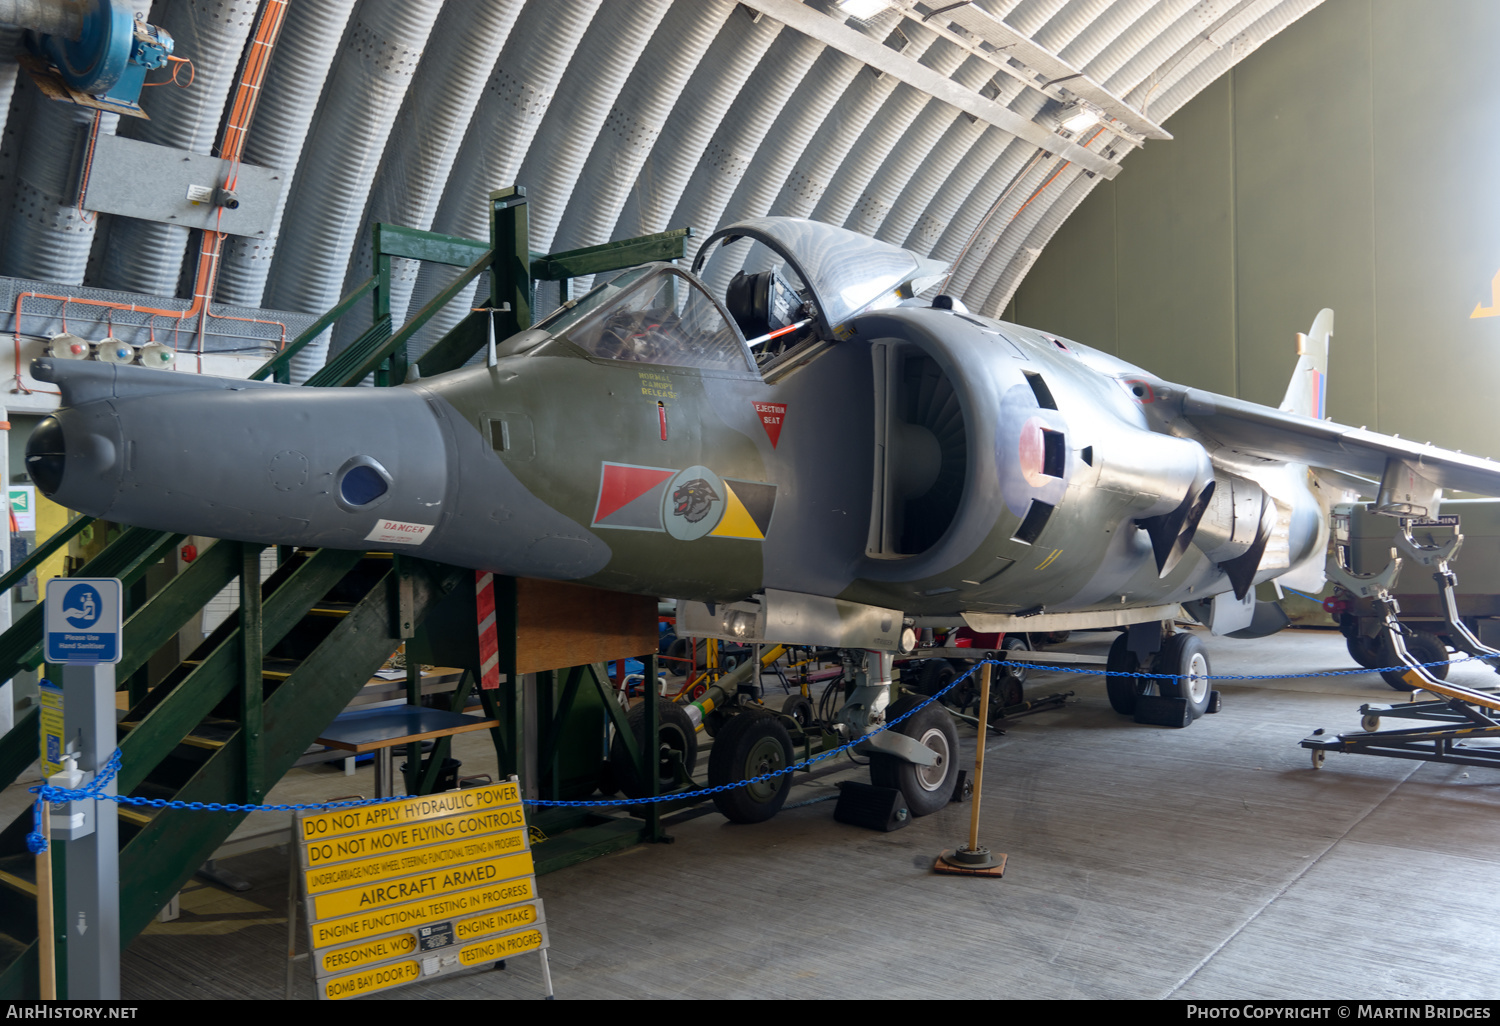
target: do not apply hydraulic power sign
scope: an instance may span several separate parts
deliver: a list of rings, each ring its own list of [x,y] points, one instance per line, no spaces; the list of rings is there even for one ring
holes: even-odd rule
[[[117,663],[121,660],[122,602],[121,582],[114,578],[55,578],[47,582],[44,606],[45,660],[54,664],[84,664]]]
[[[355,997],[547,947],[544,906],[536,893],[534,869],[518,784],[509,782],[485,788],[463,789],[391,803],[301,816],[298,822],[303,884],[318,997],[334,999]]]

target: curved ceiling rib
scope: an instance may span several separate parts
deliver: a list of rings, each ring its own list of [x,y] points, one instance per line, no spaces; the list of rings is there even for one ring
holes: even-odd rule
[[[1205,86],[1321,0],[983,0],[960,7],[940,0],[889,0],[857,18],[836,0],[319,0],[297,0],[289,9],[245,148],[245,161],[278,169],[287,185],[269,237],[226,241],[215,300],[318,313],[369,272],[368,224],[379,219],[480,239],[488,234],[487,194],[511,183],[528,188],[534,249],[572,248],[679,226],[703,238],[724,221],[770,213],[810,216],[958,263],[947,287],[975,310],[999,311],[1068,213],[1144,139],[1169,138],[1157,126]],[[95,126],[93,113],[52,103],[0,61],[0,94],[15,82],[0,143],[0,274],[173,295],[195,255],[182,228],[111,215],[96,235],[93,215],[77,208],[75,139]],[[148,89],[142,101],[151,121],[126,123],[123,133],[202,153],[216,145],[251,26],[265,0],[158,0],[151,19],[175,35],[198,75],[189,89]],[[402,266],[392,296],[397,314],[422,306],[453,277],[453,268]],[[1105,120],[1074,135],[1060,128],[1059,110],[1086,102],[1107,111]],[[454,324],[470,304],[460,300],[432,322],[418,346]],[[767,262],[747,244],[735,252],[757,270]],[[298,363],[299,378],[325,358],[320,350]],[[714,272],[733,274],[735,260],[719,260]]]
[[[875,77],[857,60],[830,47],[824,48],[797,87],[795,102],[788,104],[752,153],[747,151],[745,172],[718,216],[719,223],[727,223],[761,215],[770,208],[817,133],[829,142],[837,137],[839,126],[826,124],[850,93],[866,92],[858,78],[863,71],[867,81]],[[896,19],[891,11],[858,26],[858,30],[877,41],[885,36]],[[741,264],[753,245],[747,240],[727,247],[739,256]],[[728,283],[729,274],[725,273],[706,283],[721,295]],[[734,271],[736,261],[722,259],[715,262],[714,271]],[[853,111],[844,111],[844,116],[853,116]],[[874,111],[865,111],[867,119]]]
[[[614,227],[613,237],[627,238],[666,230],[694,172],[724,116],[783,29],[781,25],[768,18],[753,19],[740,8],[729,17],[683,91],[687,102],[679,102],[665,123],[655,146],[644,163]]]
[[[895,83],[881,110],[864,126],[844,162],[826,172],[827,183],[809,216],[816,220],[846,225],[856,208],[863,208],[872,224],[879,224],[889,207],[889,201],[881,203],[871,185],[889,161],[899,162],[909,154],[897,152],[896,148],[919,117],[930,108],[948,108],[951,118],[957,111],[907,83]],[[924,47],[920,59],[923,64],[943,75],[964,83],[960,67],[965,63],[966,53],[944,40],[936,39]],[[909,157],[918,158],[927,150],[913,142]]]
[[[434,26],[427,48],[447,56],[414,79],[376,175],[362,224],[384,222],[430,230],[443,192],[480,95],[521,10],[523,0],[502,0],[468,7],[446,6]],[[399,322],[404,319],[420,266],[418,261],[399,259],[393,262],[390,302],[391,314]],[[373,241],[368,230],[359,233],[357,255],[346,274],[343,291],[347,293],[373,273]],[[334,341],[335,352],[352,341],[365,326],[352,316],[341,324]]]
[[[608,242],[634,185],[690,79],[734,9],[733,0],[702,0],[695,4],[673,4],[630,75],[609,114],[606,132],[601,133],[584,164],[554,239],[554,249],[574,249]]]
[[[351,255],[364,230],[360,219],[390,134],[442,4],[442,0],[366,0],[353,15],[304,152],[286,211],[286,223],[296,227],[279,246],[266,293],[270,307],[320,314],[338,301]],[[326,336],[294,357],[293,379],[299,381],[311,376],[324,362],[329,344]]]
[[[446,185],[432,227],[435,231],[467,238],[486,239],[489,232],[488,195],[496,189],[514,185],[522,163],[552,103],[559,84],[601,0],[569,0],[565,3],[528,3],[517,20],[495,64],[492,75],[478,103]],[[421,309],[460,274],[458,269],[429,263],[420,270],[410,306]],[[417,351],[455,326],[471,306],[472,290],[438,313],[411,347]]]
[[[291,5],[271,61],[267,80],[246,140],[244,158],[247,163],[280,169],[286,182],[294,185],[297,163],[318,105],[307,98],[320,96],[356,0],[302,0]],[[260,307],[277,245],[288,193],[282,191],[266,239],[230,235],[225,244],[218,279],[218,296],[225,302],[252,307]]]

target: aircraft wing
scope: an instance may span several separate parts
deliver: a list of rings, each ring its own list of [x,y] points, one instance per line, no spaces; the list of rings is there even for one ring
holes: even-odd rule
[[[1203,434],[1234,451],[1266,459],[1284,461],[1381,479],[1391,466],[1403,463],[1435,486],[1500,497],[1500,462],[1324,420],[1318,420],[1201,390],[1188,388],[1182,391],[1181,415]]]

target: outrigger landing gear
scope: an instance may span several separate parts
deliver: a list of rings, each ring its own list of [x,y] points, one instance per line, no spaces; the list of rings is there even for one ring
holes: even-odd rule
[[[1426,691],[1439,696],[1438,700],[1390,706],[1360,706],[1362,732],[1327,736],[1320,730],[1300,743],[1312,752],[1313,769],[1320,768],[1327,751],[1377,755],[1412,760],[1500,766],[1500,748],[1478,746],[1473,741],[1500,739],[1500,695],[1493,689],[1480,690],[1448,683],[1436,675],[1408,648],[1399,619],[1399,606],[1390,593],[1403,562],[1393,549],[1391,562],[1377,574],[1359,575],[1349,570],[1340,549],[1338,563],[1328,571],[1334,582],[1359,597],[1370,599],[1380,613],[1383,644],[1404,669],[1394,671],[1408,691]],[[1420,545],[1404,523],[1396,545],[1423,566],[1433,567],[1449,635],[1455,647],[1474,657],[1500,657],[1500,651],[1484,646],[1460,619],[1456,601],[1456,575],[1447,564],[1463,542],[1461,533],[1437,545]],[[1422,720],[1444,725],[1378,730],[1382,716]]]

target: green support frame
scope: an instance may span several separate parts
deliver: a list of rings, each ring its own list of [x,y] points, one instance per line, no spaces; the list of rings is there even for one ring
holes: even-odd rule
[[[323,550],[296,561],[290,549],[279,550],[279,570],[262,582],[261,546],[229,542],[208,546],[192,564],[152,595],[145,592],[145,573],[184,541],[182,536],[130,527],[77,572],[83,576],[121,577],[130,596],[119,679],[130,684],[131,705],[121,743],[127,754],[118,786],[131,792],[215,709],[236,719],[233,734],[176,793],[188,800],[258,802],[306,745],[298,724],[331,719],[350,697],[321,686],[336,676],[380,664],[383,646],[411,637],[422,616],[468,572],[396,557],[390,572],[299,669],[272,691],[266,682],[264,658],[322,596],[361,561],[361,553]],[[530,253],[525,190],[514,186],[491,194],[489,244],[381,223],[374,228],[375,272],[249,377],[289,383],[292,359],[343,317],[369,301],[372,323],[355,341],[305,383],[313,387],[350,387],[373,375],[377,386],[396,386],[408,379],[408,343],[435,314],[488,272],[488,301],[415,361],[422,376],[460,367],[486,344],[491,318],[496,336],[504,338],[532,326],[535,282],[601,274],[646,262],[682,258],[689,228],[548,255]],[[193,832],[184,813],[165,813],[121,836],[133,885],[122,913],[122,940],[129,941],[217,844],[218,830]],[[588,685],[594,687],[646,780],[657,781],[652,750],[638,750],[601,667],[583,666],[555,672],[546,682],[549,714],[539,725],[540,757],[560,766],[562,728]],[[557,819],[587,827],[538,853],[538,867],[548,871],[644,839],[663,840],[659,810],[653,805],[645,822],[587,814]],[[240,606],[203,646],[201,657],[146,693],[145,665],[225,584],[240,581]],[[398,330],[392,322],[389,302],[394,259],[424,260],[461,268],[452,281]],[[521,765],[526,755],[521,683],[513,675],[499,690],[479,692],[484,711],[502,724],[491,732],[501,767]],[[0,637],[0,680],[42,665],[40,605]],[[39,711],[32,708],[0,742],[0,786],[11,783],[36,757]],[[14,588],[95,521],[82,516],[39,546],[25,561],[0,577],[0,594]],[[37,946],[22,937],[22,950],[0,968],[0,996],[34,996]],[[408,752],[409,786],[423,794],[433,787],[449,746],[445,739],[424,764]],[[13,851],[30,825],[25,815],[0,832],[0,850]],[[451,698],[455,711],[466,705],[477,680],[470,672]],[[421,702],[419,674],[408,673],[407,701]],[[649,678],[654,680],[655,656],[647,656]]]

